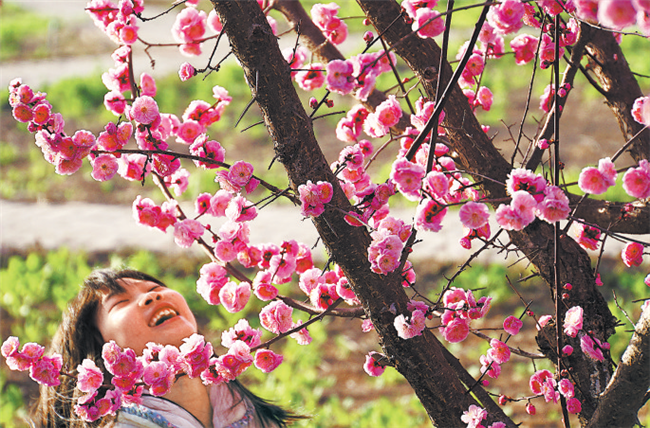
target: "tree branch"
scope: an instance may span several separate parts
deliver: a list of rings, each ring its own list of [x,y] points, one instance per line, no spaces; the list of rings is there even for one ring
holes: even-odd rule
[[[597,409],[586,428],[593,428],[606,426],[631,427],[638,424],[637,413],[644,404],[644,397],[650,387],[650,306],[647,305],[635,327],[635,331],[613,377],[599,400]]]
[[[634,101],[638,98],[644,96],[634,75],[631,71],[623,53],[612,32],[594,28],[594,33],[586,47],[590,57],[589,66],[599,80],[608,104],[617,119],[621,131],[627,142],[645,127],[633,119],[631,112]],[[627,150],[636,162],[642,159],[648,159],[650,152],[650,129],[645,129]]]

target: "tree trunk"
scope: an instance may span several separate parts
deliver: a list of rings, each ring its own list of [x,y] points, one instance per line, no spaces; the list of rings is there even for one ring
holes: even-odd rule
[[[220,1],[212,0],[230,42],[232,50],[241,64],[254,97],[260,108],[273,143],[277,159],[285,166],[293,189],[307,182],[328,181],[334,186],[334,196],[326,211],[320,216],[312,220],[333,261],[341,267],[378,332],[384,352],[391,363],[409,382],[435,425],[466,427],[459,417],[473,404],[491,407],[488,423],[500,420],[514,427],[513,423],[496,405],[477,403],[458,378],[445,357],[443,346],[427,329],[423,335],[407,340],[399,338],[393,324],[396,314],[408,314],[407,308],[408,298],[401,283],[401,275],[395,273],[385,276],[372,273],[367,256],[367,248],[371,240],[366,228],[355,228],[345,223],[343,212],[349,211],[351,207],[315,140],[311,121],[298,98],[290,78],[290,69],[280,52],[276,39],[256,2]]]
[[[507,197],[504,184],[512,167],[501,155],[481,128],[466,99],[459,87],[454,87],[445,106],[445,125],[453,148],[465,169],[486,179],[482,181],[482,189],[488,199],[498,200]],[[438,76],[438,67],[441,50],[434,40],[418,38],[402,18],[398,19],[401,7],[393,1],[357,0],[377,31],[409,66],[420,80],[429,99],[435,99],[436,84]],[[560,272],[561,284],[570,283],[573,287],[558,316],[563,317],[566,310],[574,306],[580,306],[584,309],[585,330],[592,330],[600,340],[606,340],[614,331],[615,319],[610,312],[606,302],[596,287],[591,261],[585,251],[570,237],[563,235],[560,240]],[[551,296],[555,296],[554,274],[553,225],[537,220],[523,230],[509,232],[510,238],[515,247],[521,250],[535,266],[544,280],[548,283]],[[567,359],[567,365],[572,367],[570,374],[576,385],[577,396],[583,403],[581,418],[583,422],[589,419],[595,410],[598,396],[607,384],[612,371],[608,363],[595,363],[579,351]],[[543,351],[555,362],[555,332],[545,328],[537,338]],[[453,73],[449,63],[445,61],[443,71],[443,88]],[[565,337],[564,341],[579,349],[579,345]]]

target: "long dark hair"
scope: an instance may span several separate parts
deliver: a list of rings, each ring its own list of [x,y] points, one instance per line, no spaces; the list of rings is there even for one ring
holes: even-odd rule
[[[106,374],[101,354],[104,341],[96,324],[96,313],[105,291],[119,293],[125,291],[121,279],[127,278],[145,281],[150,281],[165,287],[163,282],[147,274],[131,269],[100,269],[92,272],[86,279],[78,295],[69,305],[61,324],[50,345],[50,352],[62,354],[64,372],[75,373],[78,366],[86,359],[91,359]],[[60,385],[53,387],[40,386],[40,396],[32,411],[31,426],[49,428],[96,428],[113,426],[116,416],[107,416],[91,423],[81,420],[74,412],[74,407],[82,393],[76,387],[76,377],[62,376]],[[247,399],[254,405],[257,417],[263,426],[272,425],[284,427],[290,422],[302,418],[257,396],[242,385],[239,381],[235,380],[227,384],[232,395]]]

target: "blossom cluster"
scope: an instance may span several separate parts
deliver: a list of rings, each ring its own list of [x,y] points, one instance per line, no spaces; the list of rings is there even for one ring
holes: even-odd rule
[[[551,223],[566,219],[570,212],[569,199],[561,189],[553,185],[549,185],[543,177],[525,169],[513,169],[506,180],[506,190],[512,199],[509,205],[501,204],[496,211],[496,222],[506,230],[521,230],[537,218]]]
[[[109,0],[90,0],[86,8],[87,13],[91,16],[96,26],[102,30],[111,40],[117,44],[129,46],[136,42],[138,38],[138,27],[136,24],[136,15],[140,13],[144,10],[143,0],[120,0],[117,5]]]
[[[11,370],[25,371],[29,369],[29,374],[31,378],[40,384],[48,386],[56,386],[60,384],[59,376],[62,365],[62,359],[60,355],[56,355],[48,356],[44,355],[45,348],[39,344],[33,343],[26,343],[19,351],[20,345],[18,338],[11,336],[2,345],[1,352]]]
[[[469,333],[471,321],[485,317],[490,309],[492,298],[483,296],[477,300],[471,290],[465,290],[460,288],[452,287],[447,290],[443,296],[443,300],[444,310],[441,317],[441,326],[440,331],[444,339],[451,343],[456,343],[461,342],[466,339]]]
[[[584,309],[579,306],[575,306],[568,309],[566,313],[563,325],[565,334],[572,338],[579,338],[581,349],[586,356],[597,361],[603,361],[605,357],[603,351],[609,350],[610,346],[609,343],[601,341],[590,332],[583,329],[584,318]],[[538,321],[538,329],[546,325],[551,318],[551,315],[544,315]],[[567,355],[573,354],[573,346],[567,345],[562,351]],[[566,284],[564,289],[571,290],[570,284]]]
[[[130,348],[121,349],[113,340],[104,344],[101,355],[101,363],[105,372],[98,365],[98,361],[86,359],[76,367],[76,373],[62,373],[62,355],[44,356],[44,347],[34,343],[26,343],[19,352],[20,343],[16,337],[9,337],[2,345],[2,352],[11,370],[29,371],[32,379],[46,386],[59,386],[61,376],[76,376],[76,387],[82,392],[74,407],[75,413],[85,421],[91,422],[109,414],[113,414],[124,404],[141,403],[142,393],[146,391],[155,396],[165,395],[171,388],[178,377],[200,378],[205,385],[234,380],[253,364],[266,374],[280,365],[284,357],[266,348],[260,348],[251,356],[251,348],[260,346],[261,331],[251,329],[247,322],[242,320],[232,329],[223,333],[222,341],[228,352],[217,357],[211,344],[198,334],[185,338],[180,347],[148,343],[140,357]]]
[[[87,131],[78,131],[72,136],[66,135],[63,128],[65,123],[61,114],[52,112],[52,106],[46,99],[46,93],[35,92],[27,85],[23,84],[20,79],[16,79],[9,83],[10,94],[9,99],[14,118],[19,122],[28,123],[28,130],[35,134],[36,145],[40,148],[46,161],[54,165],[57,173],[68,175],[74,173],[81,167],[83,160],[97,144],[95,136]],[[125,129],[121,129],[120,140],[127,134],[131,134]]]
[[[567,410],[571,413],[579,413],[581,410],[581,403],[574,395],[574,387],[571,381],[567,378],[563,378],[558,381],[549,370],[543,369],[536,372],[530,377],[529,384],[531,390],[535,395],[543,396],[546,402],[550,402],[557,403],[561,395],[565,397],[567,401]],[[530,413],[534,411],[534,407],[526,410]]]
[[[331,3],[327,4],[315,4],[311,10],[311,16],[314,23],[323,33],[330,42],[336,45],[343,43],[346,39],[348,34],[348,28],[344,21],[337,17],[339,6],[335,3]]]
[[[345,60],[332,60],[326,66],[326,88],[330,91],[343,95],[346,95],[354,92],[355,97],[362,101],[366,101],[368,97],[375,87],[377,77],[383,73],[391,71],[390,63],[395,64],[396,58],[392,52],[379,51],[374,53],[362,53]]]
[[[317,217],[321,215],[325,210],[325,205],[331,201],[333,194],[333,188],[331,183],[322,181],[313,184],[309,179],[306,184],[301,184],[298,188],[301,204],[301,214],[306,217],[310,216]]]

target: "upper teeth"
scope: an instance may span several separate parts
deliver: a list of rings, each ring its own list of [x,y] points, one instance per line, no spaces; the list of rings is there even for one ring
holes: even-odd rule
[[[176,311],[170,308],[165,308],[156,313],[155,316],[151,319],[150,326],[154,326],[164,317],[168,317],[170,318],[177,315]]]

